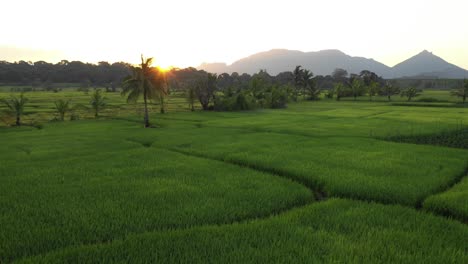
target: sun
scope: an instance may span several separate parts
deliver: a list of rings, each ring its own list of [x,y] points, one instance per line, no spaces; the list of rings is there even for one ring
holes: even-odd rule
[[[163,72],[168,72],[170,71],[175,67],[171,66],[164,66],[160,65],[156,67],[158,68],[158,69]]]

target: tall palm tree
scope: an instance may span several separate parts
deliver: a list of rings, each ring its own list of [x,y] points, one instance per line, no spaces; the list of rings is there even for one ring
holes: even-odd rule
[[[297,101],[298,97],[299,90],[303,85],[303,69],[300,68],[303,66],[296,66],[293,72],[293,76],[294,90],[293,97],[294,101]]]
[[[304,69],[302,71],[302,86],[303,90],[302,92],[304,95],[304,99],[306,96],[307,89],[310,84],[311,88],[314,83],[312,77],[313,79],[313,74],[311,71]]]
[[[144,107],[144,127],[150,127],[148,109],[148,101],[160,98],[167,95],[167,90],[166,79],[164,73],[156,67],[152,67],[153,58],[144,59],[143,54],[141,57],[141,64],[137,67],[132,67],[132,75],[125,78],[122,89],[123,87],[122,95],[127,95],[127,102],[136,102],[143,95]]]
[[[13,96],[10,97],[10,99],[1,99],[0,102],[1,102],[6,105],[7,109],[7,113],[8,112],[16,117],[16,125],[19,126],[21,125],[21,115],[23,114],[25,106],[28,101],[28,99],[23,95],[25,94],[21,94],[19,97]]]

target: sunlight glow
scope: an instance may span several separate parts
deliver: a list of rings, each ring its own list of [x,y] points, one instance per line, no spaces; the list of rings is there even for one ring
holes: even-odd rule
[[[426,49],[464,68],[468,68],[468,30],[465,12],[468,8],[468,0],[396,0],[390,1],[354,0],[322,0],[258,1],[206,0],[193,1],[189,0],[167,1],[136,0],[131,3],[125,0],[103,1],[90,0],[74,1],[45,0],[41,1],[25,0],[21,1],[5,1],[2,5],[2,10],[9,10],[0,16],[0,24],[9,26],[2,27],[2,37],[0,41],[0,59],[13,60],[44,60],[56,62],[62,59],[92,62],[104,61],[138,63],[140,53],[155,57],[157,64],[167,69],[170,65],[180,67],[197,66],[204,62],[224,62],[229,63],[258,52],[279,48],[306,51],[316,51],[326,49],[338,49],[350,55],[372,58],[391,66]],[[142,6],[150,15],[141,16]]]

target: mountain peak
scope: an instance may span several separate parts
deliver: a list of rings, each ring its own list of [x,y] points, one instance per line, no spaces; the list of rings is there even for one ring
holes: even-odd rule
[[[417,55],[427,55],[425,56],[429,55],[433,55],[433,53],[428,51],[429,50],[424,50]]]
[[[346,55],[345,53],[337,49],[325,49],[327,50],[322,50],[317,53],[320,53],[326,55]]]
[[[440,78],[460,78],[464,76],[468,73],[466,70],[459,67],[448,62],[429,51],[425,50],[416,55],[394,66],[393,68],[395,76],[405,77],[414,76],[436,76]]]

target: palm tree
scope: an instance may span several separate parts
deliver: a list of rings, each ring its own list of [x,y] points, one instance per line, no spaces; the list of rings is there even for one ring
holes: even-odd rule
[[[461,97],[464,104],[468,95],[468,80],[465,79],[463,82],[463,85],[459,88],[455,90],[454,90],[450,93],[454,96]]]
[[[122,95],[127,95],[127,102],[136,102],[143,95],[144,107],[144,127],[150,127],[148,109],[148,101],[151,100],[160,98],[167,95],[167,89],[166,80],[163,72],[152,66],[153,58],[144,59],[143,54],[141,57],[141,64],[137,67],[132,67],[132,75],[125,78],[122,89],[123,87]]]
[[[98,90],[95,90],[91,97],[91,101],[90,102],[91,107],[94,111],[95,117],[96,119],[98,116],[100,111],[104,109],[106,106],[105,97],[101,95],[101,90],[97,89]]]
[[[59,115],[59,119],[60,121],[64,121],[65,114],[69,111],[71,110],[70,104],[70,100],[65,100],[62,99],[55,101],[55,108],[57,112]]]
[[[311,90],[315,91],[315,83],[313,79],[313,74],[311,71],[304,69],[302,71],[302,84],[304,97],[306,97],[306,93],[308,86],[311,86],[309,87],[314,89]],[[313,98],[313,95],[312,96]]]
[[[4,104],[5,104],[7,108],[7,112],[8,112],[16,117],[16,125],[19,126],[21,125],[21,115],[23,114],[25,106],[28,101],[28,99],[23,95],[25,94],[21,94],[19,97],[13,96],[10,97],[10,99],[1,99],[0,101]]]
[[[300,68],[303,66],[296,66],[293,72],[293,81],[295,89],[293,95],[294,102],[295,101],[297,101],[298,97],[298,91],[303,85],[303,69]]]

